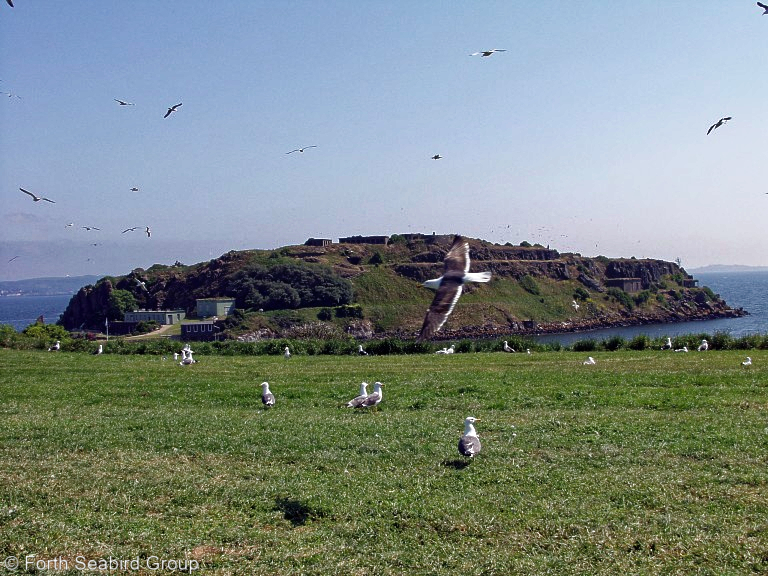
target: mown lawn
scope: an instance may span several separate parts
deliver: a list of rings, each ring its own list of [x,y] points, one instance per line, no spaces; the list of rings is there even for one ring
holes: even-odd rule
[[[196,365],[183,367],[155,356],[118,356],[0,350],[0,557],[27,558],[69,560],[69,573],[81,575],[74,558],[148,558],[196,560],[203,574],[752,574],[768,572],[768,352],[752,351],[753,367],[741,367],[742,352],[664,353],[658,351],[595,353],[596,366],[582,366],[585,353],[553,352],[528,355],[495,353],[370,357],[199,357]],[[466,415],[476,416],[484,451],[470,464],[459,457],[455,447]],[[364,381],[385,383],[385,399],[376,411],[362,412],[342,408]],[[273,410],[262,409],[259,384],[266,379],[278,400]]]

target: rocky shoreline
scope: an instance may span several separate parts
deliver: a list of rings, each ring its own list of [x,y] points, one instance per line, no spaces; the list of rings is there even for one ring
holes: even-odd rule
[[[517,335],[522,336],[539,336],[553,334],[561,334],[578,333],[604,329],[641,326],[655,324],[673,324],[685,322],[701,321],[743,317],[750,313],[742,308],[726,309],[686,316],[675,314],[663,317],[639,315],[628,315],[619,319],[597,318],[563,322],[549,322],[528,324],[521,323],[506,327],[493,325],[479,326],[467,326],[453,330],[449,329],[439,332],[433,339],[437,341],[488,339]],[[367,339],[375,339],[393,337],[405,339],[415,338],[415,333],[406,333],[402,331],[389,332],[391,333],[375,334]]]

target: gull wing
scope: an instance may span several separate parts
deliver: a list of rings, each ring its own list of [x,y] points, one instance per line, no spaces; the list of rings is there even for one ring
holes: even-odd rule
[[[459,278],[449,277],[444,277],[427,312],[419,335],[417,340],[423,340],[431,337],[441,328],[454,308],[462,292],[462,284]]]
[[[469,246],[467,242],[459,235],[457,235],[444,260],[445,271],[444,275],[459,274],[462,276],[468,272],[470,267]]]

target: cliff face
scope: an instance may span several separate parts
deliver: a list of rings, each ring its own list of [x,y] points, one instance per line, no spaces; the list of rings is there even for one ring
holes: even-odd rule
[[[695,281],[675,263],[657,260],[589,258],[540,247],[503,246],[469,239],[473,271],[490,270],[494,281],[481,286],[470,286],[440,335],[446,337],[494,335],[498,333],[575,330],[619,324],[640,324],[742,315],[708,290],[695,286]],[[231,279],[256,265],[265,267],[288,262],[324,265],[354,284],[355,302],[361,306],[367,327],[378,335],[412,336],[419,327],[433,294],[420,286],[423,281],[442,275],[444,258],[450,246],[449,236],[428,242],[410,241],[387,245],[337,244],[326,246],[291,246],[272,251],[232,251],[208,262],[190,266],[157,266],[83,288],[74,296],[61,321],[68,330],[82,326],[100,329],[112,290],[124,290],[132,293],[141,309],[182,309],[193,315],[197,298],[230,297]],[[315,311],[303,317],[316,323]]]

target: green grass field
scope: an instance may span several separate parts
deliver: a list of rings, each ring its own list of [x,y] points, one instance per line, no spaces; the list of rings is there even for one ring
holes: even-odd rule
[[[550,352],[530,355],[493,353],[371,357],[199,357],[196,365],[183,367],[157,357],[0,350],[0,560],[11,555],[21,561],[19,572],[49,572],[24,565],[28,556],[51,567],[53,558],[68,562],[63,574],[83,574],[75,559],[184,559],[198,563],[197,574],[755,574],[768,572],[768,351],[751,351],[752,368],[740,366],[746,354],[736,351],[678,354],[655,351],[595,353],[596,366],[583,366],[584,353]],[[376,411],[363,412],[342,408],[363,382],[385,382],[385,399]],[[477,416],[483,451],[469,464],[457,454],[456,444],[466,415]],[[278,402],[272,410],[262,409],[259,383],[268,380]],[[143,565],[142,573],[170,572]]]

